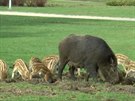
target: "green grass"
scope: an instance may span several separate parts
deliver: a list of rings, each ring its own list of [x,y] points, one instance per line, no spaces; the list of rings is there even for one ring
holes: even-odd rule
[[[133,22],[111,21],[91,20],[69,19],[51,18],[29,17],[7,16],[0,16],[0,58],[4,60],[8,63],[8,66],[12,67],[12,65],[16,59],[21,58],[28,63],[29,60],[33,55],[42,59],[45,56],[53,54],[58,54],[58,45],[61,40],[70,34],[74,34],[83,35],[87,34],[92,35],[103,38],[110,46],[115,53],[121,53],[126,55],[130,58],[134,60],[135,60],[135,45],[134,47],[135,39],[135,23]],[[101,83],[97,84],[96,83],[97,91],[94,93],[86,93],[77,91],[60,89],[58,86],[45,84],[34,85],[26,82],[12,83],[8,84],[6,83],[0,82],[0,89],[5,88],[10,89],[8,88],[13,88],[21,90],[26,89],[31,89],[34,91],[39,91],[41,90],[46,91],[50,91],[50,89],[55,89],[52,91],[56,93],[57,94],[52,96],[48,95],[36,95],[28,93],[29,94],[23,94],[17,95],[12,92],[13,91],[5,92],[0,92],[1,93],[0,98],[0,100],[7,101],[13,101],[17,100],[22,101],[30,100],[41,101],[67,101],[71,100],[76,101],[107,101],[108,99],[112,99],[120,101],[126,101],[128,100],[133,101],[134,98],[135,100],[134,94],[123,93],[117,92],[109,92],[104,89],[106,89],[105,85]],[[9,67],[9,72],[11,76],[11,73],[12,69],[10,68]]]
[[[13,101],[17,100],[22,101],[49,101],[67,101],[71,100],[74,101],[105,101],[111,100],[118,101],[125,101],[129,100],[130,101],[134,101],[134,98],[135,100],[134,94],[128,94],[128,91],[127,93],[117,92],[110,92],[106,91],[106,84],[98,83],[95,84],[97,91],[96,92],[92,92],[86,93],[78,91],[72,90],[73,89],[65,90],[64,88],[60,88],[59,85],[44,84],[39,84],[35,85],[27,83],[28,82],[11,83],[9,84],[1,82],[0,85],[2,90],[4,88],[6,89],[5,92],[1,93],[0,98],[1,100],[8,101]],[[25,89],[25,93],[23,92]],[[7,89],[8,91],[8,92],[6,91]],[[31,92],[32,90],[33,92],[33,93]],[[42,94],[39,93],[42,92]],[[116,87],[118,86],[117,84]],[[11,90],[12,89],[14,90]]]
[[[0,46],[1,47],[0,54],[1,52],[0,57],[11,63],[17,58],[23,58],[28,61],[31,56],[38,56],[41,58],[49,54],[57,54],[58,52],[58,44],[62,39],[70,34],[74,34],[73,33],[81,35],[88,34],[97,36],[101,37],[107,41],[108,43],[113,49],[116,52],[122,53],[127,55],[131,57],[129,58],[135,59],[135,53],[133,50],[135,49],[134,45],[135,41],[134,39],[135,35],[135,23],[133,22],[125,22],[109,21],[89,20],[69,19],[42,18],[34,17],[26,17],[6,16],[1,16],[1,20],[0,41],[1,45]]]
[[[99,0],[93,1],[95,0],[86,1],[88,0],[84,1],[78,1],[70,0],[72,1],[64,0],[48,0],[48,6],[44,7],[13,7],[11,11],[16,11],[29,12],[33,12],[48,13],[65,14],[78,15],[82,15],[99,16],[104,16],[121,17],[130,17],[134,18],[135,16],[134,9],[135,11],[135,6],[123,6],[125,7],[121,6],[122,7],[116,6],[118,7],[111,6],[107,6],[105,2],[103,1],[105,0],[101,0],[99,3]],[[0,10],[1,11],[8,11],[8,7],[2,7],[1,5]]]

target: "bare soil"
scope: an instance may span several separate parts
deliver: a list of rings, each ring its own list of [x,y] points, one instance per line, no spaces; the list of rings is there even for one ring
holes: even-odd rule
[[[56,81],[55,83],[49,84],[42,79],[40,78],[35,78],[31,81],[25,81],[20,78],[19,77],[13,80],[11,79],[6,80],[7,83],[15,83],[13,84],[20,82],[27,82],[34,85],[43,85],[50,86],[51,84],[51,89],[46,89],[34,90],[31,88],[24,89],[20,89],[15,87],[1,88],[0,86],[0,93],[7,93],[15,95],[21,95],[28,94],[33,95],[54,96],[58,94],[54,91],[54,90],[53,86],[64,91],[66,90],[71,91],[76,91],[86,93],[94,94],[99,91],[112,92],[119,92],[124,93],[135,94],[135,90],[134,83],[135,85],[134,81],[132,84],[127,84],[129,83],[127,79],[127,82],[126,79],[122,79],[124,80],[118,84],[112,85],[114,84],[106,83],[105,83],[99,80],[97,82],[90,80],[88,81],[90,82],[86,82],[84,79],[85,74],[82,74],[82,76],[77,78],[77,80],[76,81],[72,81],[70,78],[69,74],[67,73],[66,72],[63,76],[63,80],[61,81]],[[109,99],[108,99],[107,101],[114,101]]]
[[[57,94],[49,90],[32,90],[31,88],[23,89],[16,88],[12,87],[14,88],[0,88],[0,93],[12,93],[12,94],[17,96],[22,95],[28,95],[26,94],[35,95],[48,96],[52,96]]]

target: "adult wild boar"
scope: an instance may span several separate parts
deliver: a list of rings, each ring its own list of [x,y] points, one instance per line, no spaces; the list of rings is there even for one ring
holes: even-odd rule
[[[74,74],[74,68],[80,67],[84,67],[85,68],[87,73],[86,79],[88,82],[89,77],[96,79],[97,77],[98,72],[100,72],[99,74],[102,76],[101,79],[104,78],[103,80],[108,81],[106,82],[116,83],[119,79],[117,68],[117,60],[113,52],[106,42],[103,39],[96,37],[88,35],[82,36],[70,35],[59,43],[59,49],[60,65],[58,71],[58,78],[61,79],[62,79],[62,76],[63,70],[66,64],[70,62],[71,63],[72,63],[73,68],[70,72],[72,80],[73,79],[75,79]]]

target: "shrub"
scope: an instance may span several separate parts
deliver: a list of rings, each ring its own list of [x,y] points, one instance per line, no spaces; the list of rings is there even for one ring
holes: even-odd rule
[[[46,5],[45,4],[47,3],[47,0],[37,0],[36,3],[38,7],[42,7]]]
[[[15,6],[23,6],[36,7],[44,7],[46,5],[47,1],[48,0],[12,0],[12,5]],[[5,6],[7,6],[9,2],[9,0],[0,0],[0,5]]]
[[[135,6],[135,0],[110,0],[112,1],[108,1],[106,4],[110,6]]]
[[[0,0],[0,6],[7,6],[9,2],[9,0]]]
[[[12,0],[12,5],[17,6],[23,6],[24,2],[24,0]],[[9,0],[0,0],[0,5],[3,6],[7,6],[9,4]]]
[[[25,0],[25,5],[24,3],[25,6],[34,7],[44,7],[46,5],[47,1],[48,0]]]
[[[17,6],[24,6],[24,0],[12,0],[12,5]]]

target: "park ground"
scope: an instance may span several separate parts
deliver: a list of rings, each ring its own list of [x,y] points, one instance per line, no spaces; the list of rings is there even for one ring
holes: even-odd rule
[[[14,61],[19,58],[22,58],[27,64],[32,56],[40,57],[38,58],[42,59],[45,55],[46,56],[54,54],[58,54],[58,45],[61,40],[70,34],[84,35],[89,34],[87,35],[92,35],[103,38],[109,45],[115,53],[121,53],[127,55],[130,59],[135,60],[135,44],[134,46],[135,40],[135,23],[126,21],[111,21],[75,19],[53,18],[26,17],[0,15],[0,58],[6,61],[8,65],[9,79],[11,76]],[[32,100],[44,101],[48,100],[51,101],[68,101],[70,100],[77,101],[134,101],[135,97],[135,89],[134,85],[125,85],[119,84],[113,85],[108,83],[98,82],[94,82],[90,80],[89,82],[84,81],[83,77],[78,79],[77,81],[73,81],[69,79],[68,69],[66,66],[62,82],[58,82],[51,84],[38,80],[28,82],[20,80],[20,81],[9,83],[4,82],[0,82],[0,100],[5,101],[19,100],[20,101]],[[36,8],[29,8],[25,7],[23,8],[15,7],[11,10],[18,11],[25,11],[46,13],[48,8],[49,13],[69,14],[86,15],[92,15],[90,14],[97,15],[106,16],[129,17],[135,17],[134,12],[134,7],[107,7],[102,3],[95,2],[89,3],[88,2],[84,5],[92,5],[87,7],[82,5],[78,6],[79,2],[77,3],[68,3],[69,5],[64,6],[56,6],[56,9],[52,7]],[[93,14],[92,12],[91,8],[88,14],[87,14],[89,7],[93,8]],[[2,7],[0,10],[4,11],[8,8]],[[101,12],[97,13],[98,9],[102,9]],[[85,69],[81,71],[85,74]],[[70,9],[66,6],[71,6]],[[76,10],[80,7],[79,11]],[[60,1],[61,5],[62,5],[62,1]],[[78,5],[73,7],[72,5]],[[55,2],[58,3],[58,1]]]

